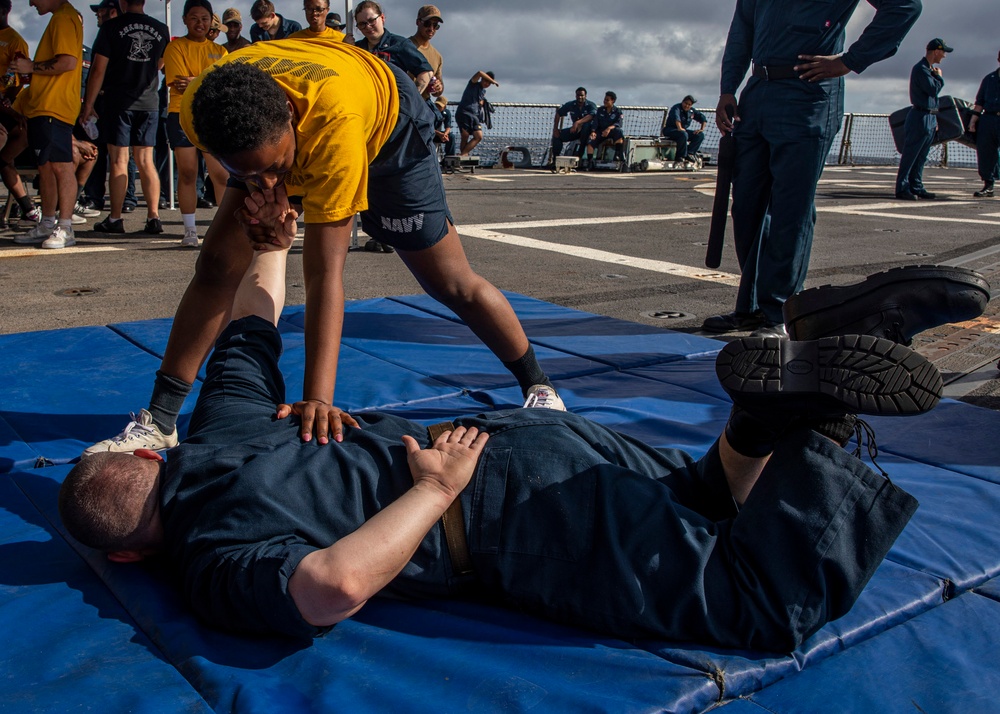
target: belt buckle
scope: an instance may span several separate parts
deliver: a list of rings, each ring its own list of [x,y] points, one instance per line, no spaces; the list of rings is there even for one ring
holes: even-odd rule
[[[770,81],[770,79],[767,66],[762,66],[762,67],[764,74],[765,81]]]

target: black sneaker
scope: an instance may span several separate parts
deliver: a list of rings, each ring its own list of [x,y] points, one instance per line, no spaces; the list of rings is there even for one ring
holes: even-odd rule
[[[716,372],[722,386],[738,406],[759,414],[800,414],[815,418],[848,414],[891,415],[912,415],[930,411],[940,400],[943,383],[937,368],[922,356],[906,347],[890,341],[865,335],[847,335],[802,342],[776,338],[741,338],[726,344],[717,357]]]
[[[928,200],[932,200],[936,199],[936,194],[929,192],[925,190],[920,190],[913,193],[920,199]]]
[[[994,184],[987,184],[980,190],[973,193],[974,197],[994,197]]]
[[[163,229],[162,224],[159,218],[151,218],[147,220],[142,233],[155,235],[163,233]]]
[[[885,338],[903,344],[909,344],[914,335],[936,326],[973,319],[982,314],[990,299],[990,285],[982,275],[971,270],[949,266],[906,266],[875,274],[856,284],[844,286],[824,286],[803,291],[792,296],[783,305],[783,315],[788,332],[792,340],[809,340],[835,335],[862,334]]]
[[[130,214],[130,213],[134,212],[136,208],[136,204],[126,203],[122,207],[122,213]]]
[[[113,219],[109,216],[104,220],[95,224],[93,230],[104,233],[115,234],[124,234],[125,232],[124,223],[122,219]]]
[[[743,313],[734,311],[734,312],[709,317],[704,320],[702,326],[702,330],[720,334],[732,332],[749,331],[756,330],[769,322],[761,311],[750,313]]]

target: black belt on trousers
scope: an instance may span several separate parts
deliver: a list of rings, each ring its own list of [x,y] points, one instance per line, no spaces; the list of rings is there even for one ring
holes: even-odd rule
[[[467,575],[473,572],[472,560],[469,551],[465,529],[462,505],[460,497],[455,499],[445,512],[441,519],[447,546],[452,563],[454,574],[459,575]],[[454,431],[455,427],[451,420],[431,425],[427,429],[429,438],[432,442],[445,431]]]
[[[983,115],[996,116],[1000,117],[1000,111],[985,111],[985,109],[982,113]]]
[[[767,66],[754,64],[752,68],[752,76],[762,78],[768,81],[786,79],[799,79],[799,74],[794,68],[794,66]]]

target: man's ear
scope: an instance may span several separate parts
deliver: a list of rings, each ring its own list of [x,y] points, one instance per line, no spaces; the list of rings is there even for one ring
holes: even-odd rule
[[[161,454],[155,451],[148,449],[136,449],[133,453],[134,456],[154,461],[163,462],[164,460]]]
[[[114,551],[107,553],[108,560],[120,563],[129,563],[138,562],[144,559],[145,555],[141,552],[132,550],[122,550],[120,551]]]

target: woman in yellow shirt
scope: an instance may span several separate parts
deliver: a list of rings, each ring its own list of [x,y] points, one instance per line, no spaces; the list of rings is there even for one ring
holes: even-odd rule
[[[212,8],[208,0],[187,0],[184,7],[183,21],[188,31],[186,36],[174,39],[168,45],[164,54],[164,67],[169,93],[167,128],[168,140],[173,150],[178,174],[178,196],[184,227],[183,246],[197,247],[199,242],[195,221],[197,203],[196,188],[198,150],[184,133],[179,118],[182,97],[190,82],[209,66],[227,54],[226,48],[206,39],[212,24]],[[228,180],[228,173],[214,157],[205,152],[204,157],[210,178],[218,195],[222,194]]]

